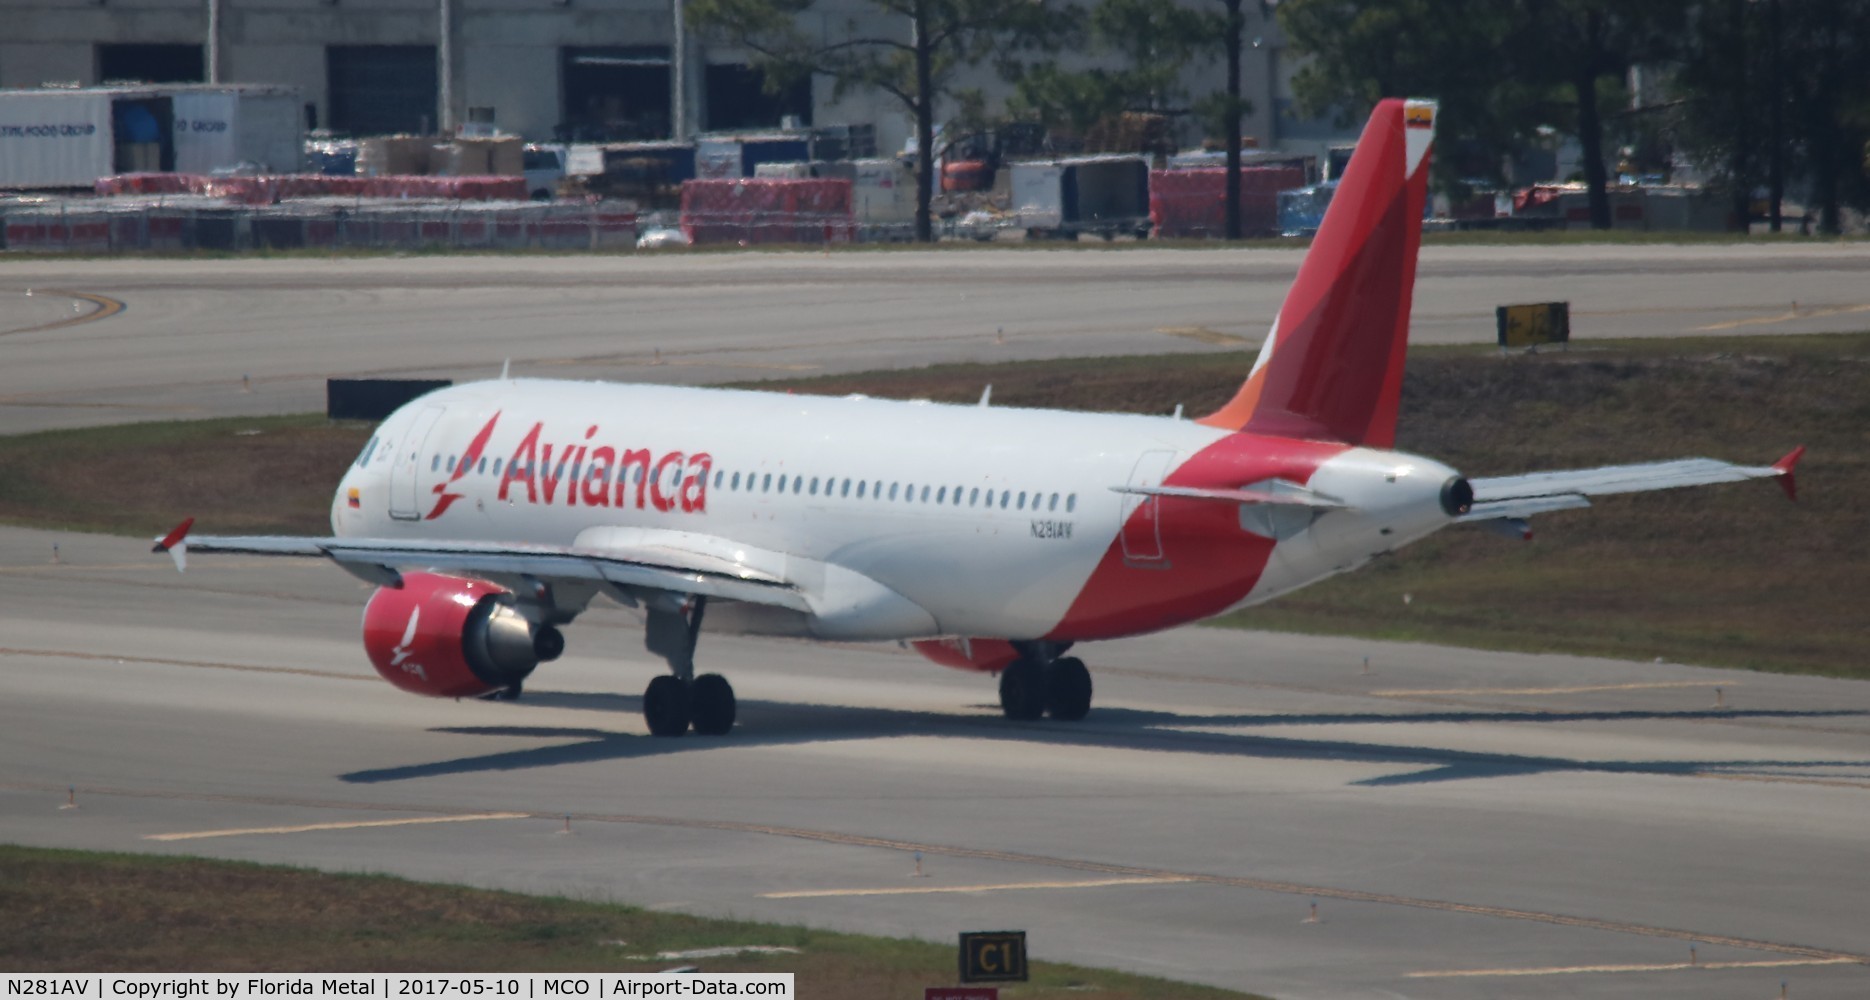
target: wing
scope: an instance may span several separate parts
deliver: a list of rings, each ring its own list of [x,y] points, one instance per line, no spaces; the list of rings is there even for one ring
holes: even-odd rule
[[[1777,478],[1790,497],[1797,498],[1793,472],[1805,449],[1803,445],[1770,466],[1744,466],[1703,458],[1527,474],[1515,476],[1470,479],[1475,498],[1470,512],[1457,520],[1464,522],[1481,522],[1520,518],[1550,511],[1591,506],[1588,497],[1734,482],[1760,478]]]
[[[665,546],[646,545],[591,548],[464,541],[363,538],[268,536],[190,536],[190,520],[157,542],[153,551],[168,552],[183,569],[186,551],[275,556],[320,557],[332,560],[351,573],[374,583],[394,583],[401,569],[418,568],[554,581],[573,581],[607,588],[697,595],[809,611],[805,597],[796,585],[776,574],[700,552],[687,552]]]

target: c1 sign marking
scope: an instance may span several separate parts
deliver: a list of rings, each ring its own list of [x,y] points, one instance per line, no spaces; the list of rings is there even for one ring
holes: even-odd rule
[[[994,932],[963,932],[960,936],[960,978],[963,983],[986,982],[1022,982],[1028,979],[1025,931],[998,931]]]

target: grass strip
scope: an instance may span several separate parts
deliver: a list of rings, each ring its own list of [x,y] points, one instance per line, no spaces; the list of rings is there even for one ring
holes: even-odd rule
[[[8,972],[647,972],[692,965],[705,972],[793,972],[798,996],[832,1000],[921,997],[924,986],[954,983],[956,945],[665,913],[611,903],[526,895],[410,881],[382,875],[330,874],[295,868],[182,857],[97,853],[0,845],[0,968]],[[1246,994],[1079,966],[1034,961],[1029,983],[1000,987],[1009,1000],[1066,996],[1122,1000],[1217,1000]],[[662,953],[733,947],[791,947],[796,953],[745,951],[717,958],[659,958]]]

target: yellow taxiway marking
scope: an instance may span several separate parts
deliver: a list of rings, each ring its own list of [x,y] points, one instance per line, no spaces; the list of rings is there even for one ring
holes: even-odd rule
[[[1708,970],[1753,969],[1853,964],[1861,964],[1857,959],[1845,957],[1800,959],[1796,958],[1721,962],[1587,965],[1558,967],[1420,971],[1406,973],[1406,978],[1511,977],[1560,975],[1584,973],[1616,973],[1649,972],[1700,969]]]
[[[1552,687],[1435,689],[1392,689],[1371,691],[1370,695],[1382,697],[1435,697],[1473,695],[1547,695],[1632,690],[1682,688],[1705,688],[1719,686],[1706,681],[1679,681],[1675,682],[1650,682]],[[1734,683],[1726,683],[1727,687],[1739,686]]]
[[[0,657],[19,656],[71,659],[90,662],[168,666],[305,676],[352,681],[376,681],[375,677],[369,674],[347,673],[300,668],[134,656],[130,655],[26,648],[0,647]]]
[[[65,297],[90,303],[95,308],[81,314],[25,328],[3,331],[4,334],[19,334],[44,331],[106,319],[124,311],[127,306],[122,301],[105,296],[82,292],[53,289],[29,289],[27,295],[39,294]]]
[[[1086,888],[1154,884],[1171,884],[1192,882],[1187,878],[1163,877],[1129,877],[1092,880],[1049,881],[953,886],[931,886],[814,890],[763,893],[760,898],[777,899],[966,893],[1014,890]]]
[[[1218,346],[1243,346],[1256,343],[1247,338],[1214,330],[1204,326],[1170,326],[1157,328],[1157,333],[1183,338]]]
[[[1742,327],[1779,324],[1799,319],[1819,318],[1870,311],[1870,304],[1835,307],[1823,307],[1796,309],[1779,315],[1721,322],[1695,328],[1697,332],[1731,329]]]
[[[174,841],[263,834],[286,834],[319,831],[499,820],[530,818],[530,814],[509,812],[461,815],[421,817],[397,819],[324,823],[288,826],[229,829],[147,835],[142,839],[156,841]]]

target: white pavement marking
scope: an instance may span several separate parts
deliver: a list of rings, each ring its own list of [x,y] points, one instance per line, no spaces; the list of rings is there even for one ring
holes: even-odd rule
[[[1855,959],[1839,957],[1802,959],[1798,958],[1721,962],[1587,965],[1539,968],[1418,971],[1405,974],[1407,978],[1516,977],[1561,975],[1584,973],[1620,973],[1670,971],[1696,969],[1711,970],[1776,968],[1849,964],[1862,964]]]
[[[531,814],[507,812],[464,815],[421,817],[387,820],[337,822],[288,826],[228,829],[147,835],[142,839],[157,841],[175,841],[264,834],[286,834],[318,831],[501,820],[530,818]]]
[[[1068,881],[1050,881],[952,886],[930,886],[815,890],[763,893],[760,898],[779,899],[964,893],[1012,890],[1056,889],[1187,883],[1194,880],[1186,878],[1156,877],[1129,877],[1107,879]]]
[[[1373,697],[1438,697],[1472,695],[1550,695],[1632,690],[1678,688],[1705,688],[1717,686],[1708,681],[1675,681],[1671,682],[1645,682],[1554,687],[1417,689],[1388,689],[1369,692]],[[1739,687],[1741,682],[1727,682],[1724,686]]]

